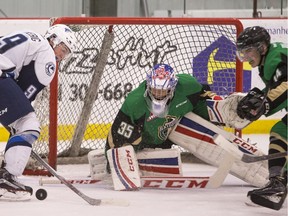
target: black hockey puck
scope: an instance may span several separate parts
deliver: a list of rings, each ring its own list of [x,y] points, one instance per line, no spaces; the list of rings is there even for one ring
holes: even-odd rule
[[[35,195],[38,200],[42,200],[46,199],[47,195],[47,191],[44,189],[38,189],[35,194]]]

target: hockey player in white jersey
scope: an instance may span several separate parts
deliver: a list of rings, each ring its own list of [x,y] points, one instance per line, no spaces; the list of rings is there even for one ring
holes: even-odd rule
[[[69,58],[73,52],[77,49],[77,41],[73,31],[65,25],[60,24],[50,27],[44,36],[32,31],[23,31],[15,32],[0,38],[0,122],[10,133],[10,137],[6,145],[4,153],[4,158],[0,170],[0,200],[25,200],[30,199],[33,191],[31,187],[24,185],[17,181],[16,177],[22,174],[29,159],[33,143],[36,141],[40,133],[40,126],[31,103],[39,92],[46,86],[50,84],[55,74],[56,66],[61,60]]]

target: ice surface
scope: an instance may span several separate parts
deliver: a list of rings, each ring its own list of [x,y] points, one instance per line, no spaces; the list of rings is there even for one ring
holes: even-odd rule
[[[88,196],[99,199],[115,199],[126,200],[130,202],[129,207],[107,206],[91,206],[85,201],[64,185],[47,185],[39,186],[38,181],[40,177],[34,176],[23,176],[18,178],[24,183],[33,187],[35,191],[40,188],[44,188],[48,193],[48,197],[42,201],[37,200],[34,194],[30,201],[26,202],[0,202],[1,215],[30,216],[128,216],[210,216],[218,215],[237,216],[287,216],[287,201],[281,210],[277,211],[261,207],[253,207],[245,205],[246,197],[247,192],[253,188],[234,176],[228,175],[222,186],[217,189],[182,189],[178,190],[148,189],[143,189],[139,191],[113,191],[111,187],[103,184],[95,185],[74,185],[80,190]],[[82,165],[64,165],[58,166],[58,173],[66,178],[86,178],[89,173],[89,166],[86,164]],[[184,164],[184,175],[205,176],[212,174],[215,168],[202,164]],[[266,151],[268,147],[268,136],[260,137],[252,136],[252,142],[258,142],[260,147]]]

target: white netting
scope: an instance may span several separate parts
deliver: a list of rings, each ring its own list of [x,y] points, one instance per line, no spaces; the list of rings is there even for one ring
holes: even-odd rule
[[[236,27],[230,24],[213,24],[209,25],[197,24],[168,24],[154,24],[119,24],[112,26],[115,37],[107,61],[98,91],[97,97],[92,101],[93,105],[88,125],[83,125],[86,129],[78,155],[85,155],[89,150],[103,148],[110,127],[127,94],[145,79],[146,73],[151,69],[153,65],[160,62],[170,64],[177,73],[189,73],[194,75],[199,82],[209,84],[214,92],[220,95],[226,95],[235,91],[236,75],[236,57],[235,53]],[[89,86],[99,53],[104,35],[109,25],[95,25],[91,24],[79,25],[68,25],[76,31],[76,35],[80,43],[79,49],[70,60],[61,64],[59,70],[58,99],[58,113],[51,113],[58,116],[58,124],[51,127],[57,127],[58,132],[57,145],[57,156],[69,156],[74,132],[83,107],[83,102]],[[49,91],[47,90],[40,95],[35,104],[38,116],[42,124],[42,131],[41,138],[34,146],[34,150],[40,154],[47,155],[49,151],[49,110]]]

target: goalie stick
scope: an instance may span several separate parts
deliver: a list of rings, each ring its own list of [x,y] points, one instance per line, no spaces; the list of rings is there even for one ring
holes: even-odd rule
[[[259,156],[247,154],[241,151],[239,151],[238,146],[224,138],[222,135],[218,134],[213,137],[214,142],[225,150],[233,155],[237,158],[246,163],[252,163],[265,160],[269,160],[283,157],[287,156],[287,152],[281,152],[268,155],[265,155]]]
[[[141,177],[141,188],[168,189],[180,189],[187,188],[191,189],[196,188],[208,188],[212,189],[220,187],[228,174],[231,167],[235,158],[227,153],[223,159],[218,169],[214,172],[212,176],[208,177],[203,176],[203,177],[184,176],[180,177],[166,176],[147,176]],[[96,184],[101,182],[105,182],[105,180],[83,179],[70,179],[65,181],[70,184]],[[65,184],[60,179],[50,178],[39,178],[39,185],[50,184]]]
[[[47,163],[36,153],[32,150],[31,155],[35,160],[36,160],[44,167],[53,175],[63,184],[64,184],[73,191],[79,196],[91,205],[99,206],[100,205],[109,205],[124,206],[128,206],[129,204],[128,202],[124,200],[104,199],[95,199],[90,197],[86,195],[80,191],[75,187],[68,181],[63,177],[60,175]]]
[[[184,176],[180,177],[176,177],[172,176],[170,177],[158,176],[160,177],[152,176],[144,176],[146,177],[141,177],[141,187],[145,189],[182,189],[205,188],[209,188],[208,183],[210,179],[211,181],[211,177],[205,177],[207,176],[200,177]],[[67,181],[71,184],[93,184],[104,183],[105,181],[106,180],[84,179],[68,179]],[[53,178],[40,178],[39,181],[39,185],[56,184],[63,184],[60,180]]]

